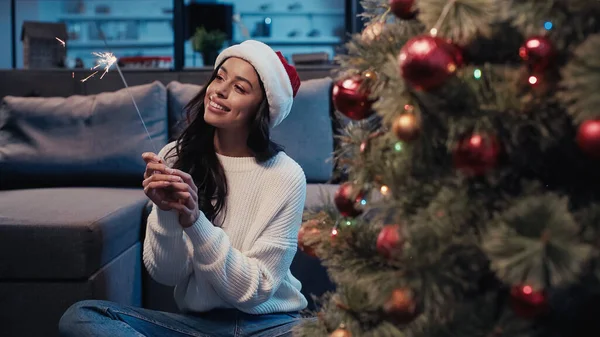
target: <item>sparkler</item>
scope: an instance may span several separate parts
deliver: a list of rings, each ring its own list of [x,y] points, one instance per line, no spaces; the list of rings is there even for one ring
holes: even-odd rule
[[[94,70],[100,67],[104,67],[104,71],[100,78],[101,79],[107,74],[112,66],[115,65],[117,70],[128,93],[132,101],[136,111],[141,121],[145,131],[155,151],[155,154],[159,152],[156,147],[152,138],[143,119],[139,109],[135,100],[129,89],[129,87],[121,70],[118,64],[118,59],[113,53],[109,52],[92,52],[93,55],[97,56],[96,65],[90,69]],[[85,78],[80,81],[84,82],[96,75],[100,70],[96,70],[95,72]],[[103,38],[105,46],[108,48],[108,44],[101,30],[99,35]],[[55,38],[65,47],[66,43],[57,37]],[[74,73],[71,74],[74,76]]]

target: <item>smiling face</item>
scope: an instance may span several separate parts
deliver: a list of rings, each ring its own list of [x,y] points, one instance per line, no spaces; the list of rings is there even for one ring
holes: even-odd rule
[[[217,128],[224,129],[231,129],[248,128],[249,121],[253,119],[258,108],[264,97],[263,91],[261,88],[258,75],[252,65],[246,61],[239,58],[232,57],[226,60],[218,70],[216,77],[208,86],[204,100],[205,111],[204,112],[204,118],[207,123]]]

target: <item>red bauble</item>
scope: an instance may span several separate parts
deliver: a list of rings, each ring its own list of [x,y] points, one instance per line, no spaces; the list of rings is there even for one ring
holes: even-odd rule
[[[316,226],[316,220],[309,220],[302,225],[299,231],[298,236],[298,248],[306,254],[313,257],[317,257],[315,251],[313,247],[305,243],[306,236],[315,236],[319,234],[319,230]]]
[[[516,285],[511,288],[510,304],[513,310],[518,316],[531,319],[539,316],[543,314],[547,311],[548,307],[547,294],[543,291],[536,291],[531,285]]]
[[[497,165],[500,149],[497,139],[492,135],[485,135],[475,133],[459,141],[453,152],[453,156],[454,166],[465,174],[470,175],[482,175]]]
[[[589,120],[584,122],[579,126],[577,136],[577,143],[583,152],[589,156],[595,158],[600,158],[600,120]]]
[[[355,217],[361,214],[362,210],[356,208],[356,206],[362,199],[364,194],[362,191],[358,193],[356,197],[352,198],[355,192],[354,188],[352,184],[347,182],[342,184],[335,194],[334,198],[334,202],[338,210],[342,216],[349,217]]]
[[[526,40],[524,44],[520,47],[519,52],[520,57],[530,66],[532,71],[542,71],[548,68],[553,62],[556,55],[555,49],[552,43],[548,38],[541,36],[535,36]]]
[[[370,116],[375,112],[371,108],[372,102],[369,98],[369,90],[360,90],[363,79],[357,75],[352,77],[338,81],[333,87],[332,98],[335,108],[340,112],[349,118],[355,120],[361,120]]]
[[[389,0],[389,3],[391,11],[397,18],[408,20],[413,19],[416,15],[416,11],[414,8],[414,4],[415,0]]]
[[[392,225],[387,225],[383,227],[378,236],[376,246],[379,253],[383,256],[389,259],[395,255],[401,253],[404,243],[404,236],[402,233],[402,226],[397,224]]]
[[[458,63],[456,59],[456,54],[447,42],[440,38],[426,35],[413,38],[406,43],[402,48],[399,54],[398,59],[400,70],[403,78],[411,85],[419,90],[430,90],[440,86],[451,76],[455,73],[458,67]]]

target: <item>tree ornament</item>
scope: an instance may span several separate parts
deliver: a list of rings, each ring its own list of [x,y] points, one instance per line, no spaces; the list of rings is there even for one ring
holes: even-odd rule
[[[600,158],[600,120],[587,120],[580,125],[578,129],[577,136],[577,143],[581,150],[589,156],[593,158]]]
[[[411,141],[417,139],[420,133],[420,124],[415,114],[408,112],[399,115],[393,122],[392,126],[392,130],[398,139],[406,142]]]
[[[357,208],[357,204],[359,204],[363,198],[365,192],[361,191],[354,198],[352,197],[355,193],[354,187],[352,183],[346,182],[339,187],[334,196],[334,202],[338,210],[342,216],[347,217],[356,217],[362,213],[361,209]]]
[[[346,329],[344,325],[342,323],[339,328],[334,331],[330,334],[330,337],[352,337],[352,335],[350,331]]]
[[[455,168],[467,175],[482,175],[497,165],[500,149],[496,136],[483,134],[475,133],[458,141],[457,145],[453,151],[453,159]]]
[[[519,48],[519,55],[529,66],[531,70],[540,72],[551,66],[556,55],[556,52],[552,42],[548,38],[541,36],[535,36],[527,39],[523,45]]]
[[[362,89],[361,86],[363,79],[358,75],[356,75],[339,81],[333,86],[332,97],[334,106],[340,113],[353,120],[361,120],[370,116],[375,112],[370,108],[373,102],[369,98],[370,93],[368,89]]]
[[[308,255],[313,257],[317,257],[314,247],[305,243],[306,237],[313,237],[319,235],[320,232],[318,228],[317,229],[318,220],[310,220],[301,225],[298,235],[298,246],[301,251]]]
[[[401,19],[408,20],[415,18],[416,14],[416,10],[414,8],[414,4],[415,0],[389,0],[389,3],[391,11],[397,17]]]
[[[385,313],[396,322],[402,324],[408,323],[414,320],[419,314],[416,303],[411,290],[406,288],[400,288],[398,289],[394,289],[390,297],[383,307]]]
[[[398,56],[399,67],[403,78],[417,90],[430,90],[438,87],[445,83],[447,79],[455,73],[458,67],[455,55],[448,43],[441,38],[428,35],[422,35],[410,39],[402,48]]]
[[[369,43],[379,39],[379,38],[385,27],[385,24],[381,22],[376,22],[370,24],[365,27],[361,34],[361,36],[362,40]]]
[[[367,70],[363,72],[362,76],[367,79],[373,81],[377,80],[378,77],[376,72],[372,70]]]
[[[544,314],[548,308],[548,302],[546,292],[542,290],[537,292],[531,285],[516,285],[511,288],[510,299],[510,303],[513,310],[520,317],[531,319]]]
[[[385,225],[381,230],[378,236],[376,244],[377,250],[381,255],[388,259],[396,255],[396,254],[400,254],[405,242],[405,237],[402,232],[402,226],[397,224],[390,225]]]

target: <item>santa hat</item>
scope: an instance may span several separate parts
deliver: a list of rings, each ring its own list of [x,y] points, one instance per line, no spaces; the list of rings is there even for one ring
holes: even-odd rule
[[[269,46],[261,42],[254,40],[247,40],[239,44],[231,46],[222,51],[218,56],[215,63],[215,68],[219,65],[226,59],[230,57],[237,57],[245,60],[254,66],[263,84],[270,110],[270,127],[272,128],[278,125],[289,115],[293,103],[293,99],[296,95],[301,82],[295,68],[287,63],[281,52],[276,52]]]

